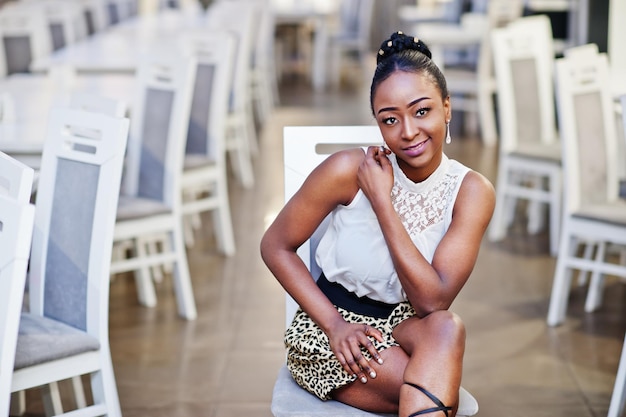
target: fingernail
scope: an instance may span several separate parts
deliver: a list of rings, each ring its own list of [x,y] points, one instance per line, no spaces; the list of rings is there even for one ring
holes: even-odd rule
[[[382,365],[383,363],[383,362],[382,358],[378,357],[380,358],[377,358],[377,362]]]
[[[370,377],[372,378],[376,378],[376,372],[372,371],[370,373]]]
[[[360,378],[362,379],[360,379],[362,383],[366,383],[367,382],[367,378],[364,376],[362,377]]]

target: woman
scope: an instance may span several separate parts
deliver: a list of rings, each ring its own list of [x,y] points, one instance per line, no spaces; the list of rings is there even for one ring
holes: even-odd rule
[[[470,275],[495,204],[493,187],[483,176],[446,157],[443,151],[444,140],[449,142],[451,106],[444,76],[432,61],[430,51],[422,41],[398,32],[380,46],[370,94],[371,109],[384,138],[386,146],[344,150],[331,155],[313,171],[266,231],[261,243],[261,254],[267,266],[300,307],[285,337],[290,372],[299,384],[322,399],[332,398],[364,410],[412,416],[442,412],[446,415],[456,415],[466,334],[461,319],[448,309]],[[316,259],[323,272],[317,283],[296,253],[297,248],[309,238],[325,217],[330,214],[331,222],[316,251]]]

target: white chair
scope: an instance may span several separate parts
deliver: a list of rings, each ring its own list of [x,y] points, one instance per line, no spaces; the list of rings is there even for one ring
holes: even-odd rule
[[[429,23],[415,25],[412,34],[422,39],[431,49],[433,57],[446,77],[454,111],[459,111],[471,117],[466,120],[466,127],[471,131],[478,131],[485,145],[492,146],[497,144],[498,133],[496,125],[495,108],[493,100],[496,93],[496,84],[494,76],[490,34],[492,29],[503,26],[522,16],[524,1],[520,0],[489,0],[486,12],[470,12],[462,14],[459,24]],[[469,53],[478,49],[476,68],[459,68],[447,67],[445,63],[446,50],[451,48],[456,51],[465,49]]]
[[[227,182],[226,152],[225,147],[226,123],[230,95],[229,80],[232,74],[235,45],[235,38],[226,31],[209,31],[203,30],[188,31],[181,36],[181,48],[188,54],[195,57],[197,65],[186,144],[186,151],[183,174],[181,180],[182,194],[182,212],[185,230],[184,236],[188,247],[194,244],[194,228],[201,226],[200,214],[204,212],[212,212],[218,247],[222,253],[229,256],[235,254],[235,244]]]
[[[40,8],[27,4],[23,5],[19,2],[0,8],[0,40],[4,46],[5,56],[6,74],[30,72],[29,66],[33,60],[48,55],[52,49],[52,42],[44,11]]]
[[[0,415],[9,415],[13,370],[20,318],[22,307],[29,254],[31,243],[35,210],[34,206],[28,203],[7,195],[0,195],[0,338],[2,342],[0,346]]]
[[[87,36],[87,23],[83,14],[83,11],[79,3],[74,0],[40,0],[30,3],[33,7],[37,7],[43,9],[47,21],[51,36],[52,42],[52,50],[55,51],[80,40]]]
[[[105,0],[77,0],[77,2],[82,8],[85,21],[85,26],[87,35],[90,36],[105,29],[109,24],[108,10],[105,3]]]
[[[626,265],[606,256],[608,245],[626,245],[626,201],[619,198],[617,140],[613,98],[609,83],[608,61],[606,54],[586,55],[583,60],[573,56],[561,58],[556,61],[557,106],[563,151],[564,183],[564,202],[562,228],[547,321],[549,326],[561,324],[565,319],[573,270],[592,272],[584,311],[591,312],[600,305],[604,278],[605,274],[626,278]],[[578,244],[596,244],[594,256],[579,255]]]
[[[0,195],[13,198],[22,203],[26,203],[30,201],[34,176],[34,170],[10,156],[0,151]]]
[[[378,126],[338,126],[328,127],[324,126],[314,127],[284,127],[284,164],[285,198],[286,202],[298,190],[310,172],[330,154],[342,148],[380,145],[383,141]],[[320,417],[324,416],[341,417],[369,417],[392,416],[388,414],[378,414],[366,412],[333,400],[322,401],[296,384],[284,364],[279,371],[273,391],[271,410],[274,417]],[[318,277],[321,271],[315,262],[315,251],[326,226],[325,221],[307,242],[300,246],[297,253],[311,271],[314,277]],[[477,413],[478,405],[474,397],[461,387],[457,416],[471,416]],[[294,300],[287,293],[286,298],[286,327],[289,325],[298,307]]]
[[[550,250],[553,255],[557,255],[561,217],[561,147],[556,127],[554,105],[553,68],[554,54],[551,25],[547,15],[522,17],[503,28],[497,28],[492,31],[494,66],[497,83],[498,112],[500,121],[500,137],[496,191],[496,206],[487,237],[492,241],[503,240],[514,218],[516,206],[519,201],[528,201],[528,232],[533,234],[542,229],[544,217],[543,207],[549,206]]]
[[[339,26],[336,32],[331,35],[329,40],[330,58],[331,63],[330,67],[331,81],[334,85],[338,85],[341,79],[341,74],[345,58],[356,54],[358,68],[364,69],[368,67],[368,62],[367,58],[371,56],[370,34],[373,18],[374,4],[374,0],[341,0],[339,7]]]
[[[72,108],[79,109],[90,112],[101,113],[114,117],[125,117],[127,112],[127,103],[121,100],[113,99],[108,97],[104,97],[96,94],[80,91],[71,92],[69,106]]]
[[[110,273],[134,272],[140,304],[151,307],[156,305],[156,295],[150,269],[154,267],[173,264],[173,278],[180,316],[190,320],[195,319],[197,315],[183,238],[181,207],[181,179],[195,73],[197,64],[195,58],[167,53],[143,57],[138,69],[136,87],[131,111],[132,117],[124,175],[114,235],[115,245],[131,243],[134,250],[128,257],[113,259]],[[152,250],[148,253],[147,246],[165,236],[165,243],[157,253]]]
[[[125,148],[128,135],[129,120],[70,109],[54,108],[50,111],[37,197],[29,276],[29,311],[21,314],[11,391],[22,394],[25,389],[41,387],[47,415],[60,415],[63,411],[57,382],[87,374],[91,376],[92,404],[87,404],[84,393],[76,392],[78,411],[72,413],[87,416],[121,416],[108,342],[109,272],[113,234]]]
[[[262,126],[267,120],[273,111],[275,106],[279,103],[279,96],[275,57],[275,20],[274,13],[272,9],[271,0],[256,0],[256,5],[259,18],[257,26],[257,34],[253,53],[251,75],[251,91],[253,104],[257,121]]]
[[[251,96],[251,74],[254,40],[256,25],[255,0],[215,1],[207,10],[207,26],[212,29],[228,31],[236,37],[236,47],[234,67],[231,88],[231,94],[227,124],[226,147],[234,173],[240,184],[246,188],[252,187],[254,183],[252,160],[253,155],[258,148],[257,138]]]

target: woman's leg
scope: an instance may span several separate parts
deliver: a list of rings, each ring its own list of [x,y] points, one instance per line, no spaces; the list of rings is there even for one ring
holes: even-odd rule
[[[403,382],[407,382],[420,386],[438,398],[444,405],[453,407],[453,412],[448,414],[453,417],[457,408],[465,341],[465,329],[459,317],[448,311],[437,311],[423,318],[414,317],[406,320],[396,327],[393,334],[401,347],[389,348],[380,353],[384,363],[380,366],[374,361],[370,362],[377,375],[374,379],[370,379],[364,384],[358,381],[335,391],[332,396],[337,400],[365,410],[376,412],[399,412],[400,417],[408,416],[416,412],[435,407],[435,403],[419,390]],[[445,416],[441,411],[428,414],[438,417]]]
[[[421,410],[436,407],[436,403],[426,395],[407,383],[418,385],[436,397],[443,405],[452,407],[452,411],[449,415],[454,416],[458,407],[459,391],[462,373],[462,366],[465,344],[465,328],[459,317],[454,313],[447,311],[437,311],[421,319],[414,318],[408,319],[398,325],[394,331],[394,337],[410,357],[403,376],[405,384],[400,388],[400,395],[399,416],[408,416]],[[443,416],[445,412],[433,412],[432,415]]]

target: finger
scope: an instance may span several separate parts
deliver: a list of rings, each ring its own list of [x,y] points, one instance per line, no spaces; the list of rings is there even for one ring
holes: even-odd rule
[[[362,343],[363,347],[367,350],[372,357],[377,362],[381,365],[383,364],[383,360],[378,352],[378,350],[371,341],[370,337],[374,337],[378,339],[373,333],[378,331],[372,327],[366,326],[367,330],[365,333],[367,339]],[[372,378],[376,378],[373,375]],[[381,342],[383,341],[379,339]]]
[[[360,365],[360,361],[363,357],[360,350],[356,356],[352,353],[349,358],[346,358],[346,363],[348,367],[349,371],[347,371],[353,375],[356,375],[359,380],[363,383],[367,383],[367,378],[363,370]]]
[[[336,355],[339,362],[345,371],[350,374],[354,377],[357,378],[357,374],[352,370],[343,354],[340,353]]]
[[[367,377],[372,378],[376,378],[376,373],[373,368],[371,368],[370,364],[366,357],[362,353],[359,346],[358,352],[353,352],[354,358],[360,369],[360,373],[358,375],[362,383],[367,383]],[[361,341],[360,345],[367,348],[367,345],[372,343],[369,339],[365,338],[366,340]]]

